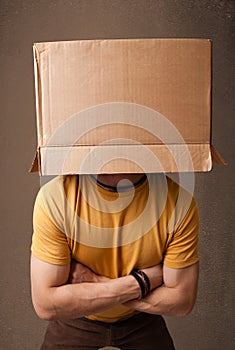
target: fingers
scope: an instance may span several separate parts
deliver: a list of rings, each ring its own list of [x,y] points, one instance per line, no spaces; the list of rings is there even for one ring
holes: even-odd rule
[[[69,282],[73,284],[76,283],[81,283],[82,281],[82,277],[84,273],[84,268],[85,268],[82,264],[77,262],[74,259],[71,263],[70,273],[69,278]]]
[[[71,264],[70,274],[69,279],[70,283],[75,283],[94,282],[98,282],[98,275],[97,275],[90,269],[86,266],[76,261],[72,261]]]

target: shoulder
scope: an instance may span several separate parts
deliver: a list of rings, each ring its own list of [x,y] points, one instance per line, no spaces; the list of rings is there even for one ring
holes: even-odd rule
[[[180,208],[187,207],[189,210],[189,208],[191,205],[196,206],[196,201],[194,195],[194,194],[172,179],[168,177],[167,176],[168,192],[168,199],[178,203]]]
[[[47,196],[53,195],[63,188],[64,186],[64,176],[56,176],[56,177],[49,181],[41,187],[40,191],[38,192],[40,193],[44,196],[46,197]]]
[[[44,201],[48,201],[48,200],[52,199],[57,202],[64,198],[70,190],[72,187],[72,189],[77,186],[76,185],[78,181],[78,176],[76,175],[59,175],[61,176],[57,176],[51,180],[41,187],[38,194],[41,196]]]
[[[41,187],[37,195],[35,203],[34,211],[38,213],[40,209],[55,223],[56,223],[58,227],[62,227],[64,220],[67,203],[71,199],[67,196],[76,188],[77,178],[79,177],[74,175],[70,176],[66,176],[62,175],[63,176],[57,176]]]
[[[158,197],[160,196],[164,196],[168,199],[166,200],[173,205],[180,201],[181,205],[181,206],[186,203],[190,203],[193,201],[195,204],[195,199],[193,194],[177,182],[168,176],[164,174],[151,174],[149,177],[150,185],[154,191],[154,192]]]
[[[51,264],[60,264],[58,265],[68,264],[70,260],[70,254],[67,239],[67,234],[65,224],[64,199],[63,191],[64,187],[63,182],[63,177],[60,176],[55,178],[43,186],[39,191],[35,202],[33,216],[33,226],[32,249],[33,254],[39,259]]]
[[[195,199],[194,194],[189,191],[182,186],[181,186],[175,181],[167,177],[168,189],[168,207],[170,207],[171,217],[168,225],[168,232],[174,232],[178,231],[187,226],[191,223],[195,226],[199,226],[199,217],[197,204]]]

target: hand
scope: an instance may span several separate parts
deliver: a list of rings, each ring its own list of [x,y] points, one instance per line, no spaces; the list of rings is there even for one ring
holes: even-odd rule
[[[73,260],[71,264],[70,272],[69,277],[69,281],[71,284],[88,282],[93,283],[102,282],[106,282],[111,279],[104,276],[101,276],[96,274],[90,269],[86,266],[74,260]]]

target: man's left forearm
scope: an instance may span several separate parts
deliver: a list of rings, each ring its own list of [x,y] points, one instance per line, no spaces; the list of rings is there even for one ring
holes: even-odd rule
[[[163,267],[163,275],[164,285],[161,286],[155,289],[148,295],[144,298],[140,300],[135,300],[125,303],[125,306],[132,308],[138,311],[155,314],[159,314],[167,316],[185,316],[190,313],[195,303],[197,293],[199,269],[199,263],[196,263],[188,267],[179,269],[174,269],[164,266]]]
[[[126,303],[124,305],[130,308],[134,309],[138,311],[143,312],[154,314],[159,314],[167,316],[184,316],[188,315],[191,311],[194,305],[195,301],[192,297],[186,295],[182,295],[182,291],[175,288],[171,288],[164,286],[159,287],[152,291],[149,295],[144,298],[140,300],[133,300]]]

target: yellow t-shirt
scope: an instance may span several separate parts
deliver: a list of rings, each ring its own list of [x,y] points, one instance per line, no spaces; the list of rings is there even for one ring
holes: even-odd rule
[[[198,242],[199,220],[197,207],[194,197],[172,180],[160,174],[152,174],[141,184],[134,189],[118,193],[108,191],[97,185],[94,179],[88,175],[74,175],[58,176],[42,187],[39,192],[35,202],[33,219],[34,231],[32,239],[32,251],[35,256],[48,263],[62,265],[69,264],[72,258],[85,265],[98,274],[113,278],[128,275],[135,268],[145,268],[161,263],[171,268],[183,268],[198,262]],[[107,322],[112,322],[129,317],[136,312],[124,306],[117,306],[98,314],[87,316],[91,319]]]

